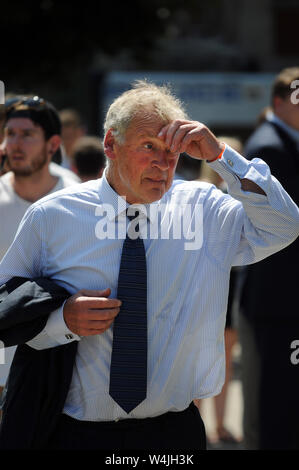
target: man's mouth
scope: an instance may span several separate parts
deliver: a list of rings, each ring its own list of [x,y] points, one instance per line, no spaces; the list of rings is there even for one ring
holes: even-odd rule
[[[146,177],[148,178],[145,178],[151,182],[158,183],[163,184],[161,183],[166,183],[166,180],[165,179],[161,179]]]
[[[20,160],[24,160],[25,156],[24,158],[24,155],[18,154],[14,154],[10,156],[10,160],[11,159],[15,161]]]

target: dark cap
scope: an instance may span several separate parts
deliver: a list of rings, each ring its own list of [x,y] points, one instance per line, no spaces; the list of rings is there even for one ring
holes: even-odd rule
[[[45,138],[48,139],[53,135],[61,135],[61,123],[58,112],[52,104],[37,96],[29,97],[21,97],[17,96],[10,99],[5,103],[6,121],[13,117],[28,117],[36,124],[43,128],[45,134]]]

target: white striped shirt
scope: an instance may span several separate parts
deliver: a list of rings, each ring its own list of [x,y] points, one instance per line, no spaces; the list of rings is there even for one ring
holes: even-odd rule
[[[248,161],[227,146],[222,158],[209,164],[228,184],[229,194],[225,194],[208,183],[176,181],[162,199],[146,207],[151,226],[155,222],[149,209],[163,207],[162,216],[171,233],[175,219],[172,215],[181,208],[192,207],[192,222],[202,234],[196,249],[186,249],[186,238],[161,238],[161,226],[158,227],[158,238],[144,238],[148,273],[148,377],[147,398],[128,415],[109,396],[109,372],[113,331],[112,327],[100,335],[70,339],[60,309],[51,315],[44,331],[28,343],[37,349],[51,347],[74,340],[79,340],[72,381],[64,408],[65,413],[79,420],[102,421],[130,418],[153,417],[169,411],[184,410],[194,398],[202,398],[217,394],[221,391],[225,374],[224,329],[231,266],[253,263],[287,246],[299,235],[299,210],[277,180],[270,175],[269,167],[259,159]],[[101,210],[109,204],[113,209],[105,218],[120,226],[125,207],[120,202],[120,198],[109,185],[105,176],[101,179],[74,186],[44,198],[33,204],[24,216],[15,239],[0,265],[0,284],[15,276],[33,277],[38,276],[48,277],[67,289],[72,295],[81,289],[100,289],[111,288],[111,297],[116,298],[118,275],[123,239],[99,239]],[[247,178],[255,182],[263,189],[267,196],[241,190],[240,178]],[[201,214],[197,221],[194,213]]]

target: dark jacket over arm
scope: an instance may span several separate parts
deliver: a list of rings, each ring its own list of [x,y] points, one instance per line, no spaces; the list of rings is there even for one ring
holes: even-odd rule
[[[0,287],[0,339],[6,347],[18,344],[11,367],[4,394],[3,415],[0,431],[0,449],[33,449],[46,448],[63,408],[71,380],[78,342],[77,341],[56,347],[42,350],[35,350],[24,343],[36,336],[45,327],[49,314],[60,306],[70,294],[63,288],[48,279],[30,279],[15,277]]]

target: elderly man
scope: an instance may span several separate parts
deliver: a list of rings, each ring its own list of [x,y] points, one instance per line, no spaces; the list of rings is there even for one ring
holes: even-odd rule
[[[287,246],[299,235],[299,209],[272,175],[268,166],[259,159],[250,162],[218,140],[205,125],[187,118],[180,103],[166,88],[141,81],[113,102],[106,115],[104,147],[109,164],[102,178],[46,197],[31,206],[24,217],[14,241],[0,266],[0,284],[8,283],[11,277],[46,278],[67,291],[67,299],[49,314],[45,325],[22,345],[15,362],[20,376],[24,361],[33,356],[42,362],[47,350],[57,354],[57,362],[42,369],[47,389],[47,375],[63,367],[61,387],[66,395],[37,397],[41,412],[51,418],[52,434],[42,445],[60,449],[205,449],[205,430],[200,415],[191,400],[219,394],[224,381],[224,326],[231,266],[256,262]],[[230,195],[223,193],[208,183],[172,181],[181,151],[205,160],[228,182]],[[18,400],[8,399],[14,387],[8,383],[1,438],[8,448],[13,445],[13,432],[10,443],[5,436],[13,427],[8,424]],[[50,425],[49,420],[36,424],[35,435],[27,447],[37,447],[36,441]],[[33,396],[42,378],[35,373],[29,383]],[[61,348],[73,345],[72,356],[68,361]],[[14,434],[19,426],[14,422]]]

